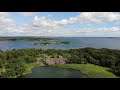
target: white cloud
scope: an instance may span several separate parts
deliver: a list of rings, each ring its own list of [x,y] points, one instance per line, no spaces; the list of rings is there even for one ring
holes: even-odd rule
[[[95,32],[92,30],[77,30],[74,32],[79,33],[84,33]]]
[[[103,27],[99,28],[94,28],[96,29],[89,28],[83,29],[75,30],[75,32],[80,33],[94,33],[92,32],[98,33],[102,33],[100,32],[104,33],[115,32],[119,32],[120,30],[120,28],[118,27],[112,27],[110,28],[106,27]]]
[[[56,26],[57,23],[55,23],[57,22],[50,19],[48,19],[44,16],[39,18],[40,17],[36,16],[35,17],[33,21],[33,25],[38,26]]]
[[[1,16],[4,17],[11,15],[10,14],[10,12],[0,12],[0,18]]]
[[[94,29],[90,28],[78,29],[71,30],[63,28],[59,28],[55,29],[54,27],[53,30],[50,26],[50,28],[45,28],[37,27],[37,29],[35,29],[35,27],[31,25],[26,24],[22,26],[15,26],[7,27],[2,30],[1,28],[0,33],[0,34],[3,33],[10,35],[14,35],[25,36],[87,36],[85,37],[90,36],[98,36],[107,35],[108,33],[112,33],[111,34],[115,32],[119,32],[120,30],[120,28],[116,27],[107,28],[103,27],[105,28],[98,28]]]
[[[21,15],[26,16],[31,16],[35,15],[35,12],[19,12]]]
[[[74,17],[72,17],[68,18],[70,19],[66,19],[58,20],[58,21],[46,18],[45,16],[41,17],[35,16],[34,20],[33,21],[33,26],[36,26],[40,28],[40,30],[46,31],[46,33],[66,36],[66,35],[70,36],[88,33],[92,35],[94,35],[91,33],[94,33],[96,35],[95,33],[98,33],[99,36],[99,32],[101,35],[102,33],[115,32],[120,31],[120,28],[118,27],[110,27],[112,28],[104,27],[94,28],[96,29],[89,28],[92,26],[90,25],[94,23],[97,24],[103,24],[103,27],[105,23],[112,23],[114,25],[113,21],[114,22],[116,23],[120,22],[120,13],[108,12],[84,12],[79,15]],[[78,24],[79,22],[79,24],[84,23],[86,24],[86,28],[83,29],[73,30],[66,29],[65,27],[69,25]],[[89,27],[87,27],[88,25]]]
[[[57,26],[62,26],[74,24],[83,23],[89,24],[92,23],[92,24],[94,23],[98,24],[109,23],[114,23],[112,22],[116,23],[120,22],[120,13],[110,12],[83,12],[79,15],[74,17],[70,17],[69,19],[64,19],[57,21],[49,19],[48,20],[45,16],[41,17],[35,16],[34,21],[33,19],[33,24],[39,26],[54,26],[52,27]]]
[[[5,26],[3,27],[14,25],[15,23],[16,22],[12,19],[4,17],[0,17],[0,27],[1,27]]]
[[[100,30],[98,31],[105,32],[115,32],[120,31],[120,28],[118,27],[113,27],[109,28],[103,27],[98,29]]]
[[[105,23],[117,22],[115,23],[120,22],[120,13],[114,12],[83,12],[79,15],[74,17],[69,17],[71,18],[67,20],[68,24],[83,23],[89,24],[90,23],[102,23],[100,24]]]
[[[111,12],[83,12],[79,14],[81,15],[74,16],[76,17],[71,17],[68,19],[55,20],[51,19],[48,17],[43,16],[41,17],[35,16],[31,24],[25,24],[21,26],[17,26],[15,25],[15,21],[12,19],[4,16],[10,16],[8,15],[0,14],[0,33],[1,34],[5,33],[11,35],[20,35],[43,36],[43,35],[46,36],[96,36],[96,35],[100,36],[105,35],[109,33],[113,33],[120,32],[120,27],[115,27],[114,24],[119,24],[120,22],[120,13],[116,12],[117,13]],[[69,25],[74,25],[77,24],[84,24],[87,26],[83,28],[74,29],[70,30]],[[26,16],[30,16],[34,14],[33,12],[19,12],[23,15]],[[104,26],[105,23],[112,23],[113,27],[109,28]],[[96,26],[92,26],[94,22],[96,24],[99,25],[103,24],[102,25],[101,27],[91,28],[91,26],[94,27]]]

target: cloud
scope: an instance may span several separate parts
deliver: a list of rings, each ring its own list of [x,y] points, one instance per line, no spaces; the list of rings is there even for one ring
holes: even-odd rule
[[[0,28],[3,27],[5,27],[10,26],[15,24],[15,21],[12,19],[8,17],[12,14],[9,12],[0,12]]]
[[[98,36],[96,35],[100,36],[105,35],[109,33],[113,33],[120,32],[120,27],[114,26],[117,22],[118,25],[120,22],[120,13],[118,12],[86,12],[82,12],[78,15],[73,17],[71,17],[67,19],[65,18],[60,20],[56,20],[52,19],[49,17],[42,16],[42,17],[35,16],[31,23],[28,24],[28,23],[21,25],[16,26],[15,21],[13,19],[6,17],[10,15],[7,15],[1,14],[0,19],[0,34],[11,35],[15,35],[24,36],[28,35],[29,36]],[[76,26],[73,27],[73,29],[69,29],[71,28],[68,26],[75,25],[77,24],[77,26],[83,24],[87,26],[83,28],[76,28]],[[30,16],[35,14],[32,12],[20,12],[21,14],[25,16]],[[112,27],[103,26],[106,24],[109,24],[107,23],[112,23]],[[99,25],[99,27],[96,27],[96,25]],[[93,27],[95,28],[92,28]]]
[[[3,29],[1,29],[0,34],[3,34],[4,33],[8,35],[12,35],[25,36],[67,36],[65,37],[70,36],[83,36],[81,37],[86,36],[84,37],[91,36],[98,36],[107,35],[107,33],[111,33],[112,35],[112,32],[119,32],[120,30],[120,28],[116,27],[106,28],[108,27],[98,28],[93,29],[91,28],[77,29],[71,30],[63,28],[60,28],[56,27],[58,28],[53,28],[53,30],[50,26],[49,29],[47,26],[46,28],[38,27],[37,28],[33,26],[28,24],[25,24],[21,26],[11,26],[10,28],[10,26]]]
[[[10,26],[15,24],[15,21],[12,19],[4,17],[0,17],[0,27],[3,27]]]
[[[51,26],[51,27],[64,26],[72,23],[68,20],[67,19],[63,19],[58,21],[46,18],[45,16],[41,17],[35,16],[33,21],[33,25],[38,26],[44,26],[48,27]]]
[[[2,16],[3,17],[10,16],[10,12],[0,12],[0,18]]]
[[[62,26],[76,24],[80,23],[79,24],[83,23],[90,24],[96,23],[97,24],[112,23],[120,23],[120,13],[110,12],[83,12],[81,13],[80,14],[80,15],[73,17],[68,18],[70,19],[64,19],[57,21],[46,18],[45,16],[41,17],[35,16],[34,21],[33,19],[33,24],[39,26],[54,26],[52,27],[57,26]]]
[[[79,33],[86,33],[95,32],[92,30],[85,30],[81,29],[83,30],[77,30],[74,32]]]
[[[120,28],[118,27],[113,27],[109,28],[103,27],[98,29],[100,30],[98,31],[105,32],[116,32],[120,31]]]
[[[97,27],[93,29],[93,28],[90,27],[96,27],[92,25],[94,24],[93,23],[97,25],[99,25],[103,24],[103,26],[105,25],[104,24],[112,23],[113,26],[114,26],[115,23],[119,23],[120,21],[120,13],[108,12],[82,12],[84,13],[80,13],[80,15],[73,17],[68,18],[70,19],[66,19],[58,20],[58,21],[47,18],[45,16],[41,17],[35,16],[33,20],[33,26],[35,26],[39,27],[40,30],[46,31],[46,33],[60,35],[66,36],[67,35],[69,36],[82,34],[85,33],[83,34],[88,34],[88,33],[92,35],[93,32],[96,36],[95,32],[96,34],[97,32],[99,36],[99,33],[103,34],[101,33],[115,32],[120,31],[120,28],[118,27],[113,27],[109,28],[107,27],[99,27],[99,28]],[[84,28],[74,30],[70,30],[70,28],[66,28],[68,29],[64,28],[69,25],[74,25],[76,24],[86,24],[86,27]]]
[[[33,29],[26,26],[25,27],[23,26],[18,26],[14,25],[14,26],[5,27],[0,30],[0,34],[3,33],[5,34],[3,35],[7,35],[10,36],[8,35],[12,36],[10,35],[14,36],[12,35],[24,36],[28,34],[30,35],[31,33],[34,34],[34,33]]]
[[[100,24],[105,23],[118,22],[119,22],[120,18],[120,13],[114,12],[82,12],[81,14],[75,17],[72,17],[71,20],[78,23],[99,23],[97,24],[102,23]]]
[[[19,12],[21,15],[26,16],[31,16],[35,15],[35,12]]]
[[[94,33],[92,32],[101,33],[101,32],[104,33],[115,32],[119,32],[120,31],[120,27],[112,27],[110,28],[106,27],[103,27],[99,28],[94,28],[96,29],[89,28],[83,29],[75,30],[75,32],[80,33]]]
[[[115,23],[120,22],[120,13],[114,12],[83,12],[81,13],[77,16],[73,17],[69,17],[71,18],[67,20],[68,24],[71,23],[71,24],[80,23],[84,23],[88,24],[93,23],[99,24],[108,23],[117,22]]]
[[[50,19],[47,19],[45,16],[41,17],[35,16],[33,21],[33,25],[38,26],[56,26],[57,23],[55,23],[57,22]]]

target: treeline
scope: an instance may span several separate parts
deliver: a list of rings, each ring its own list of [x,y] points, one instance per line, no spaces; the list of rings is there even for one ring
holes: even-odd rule
[[[21,40],[32,41],[36,40],[34,41],[40,41],[41,40],[45,41],[50,40],[54,40],[56,38],[50,38],[38,37],[0,37],[0,41],[14,41]]]
[[[115,74],[120,76],[120,50],[115,50],[104,48],[100,49],[90,48],[84,48],[82,49],[72,49],[68,51],[70,57],[67,59],[69,59],[67,63],[81,63],[79,64],[84,63],[90,63],[101,66],[105,67],[109,67],[111,72],[115,73]]]
[[[61,50],[49,49],[43,52],[49,55],[57,56],[60,55],[68,59],[66,63],[72,64],[76,63],[77,64],[83,64],[90,63],[101,66],[105,67],[109,67],[111,72],[115,73],[115,74],[120,76],[120,50],[116,50],[104,48],[100,49],[91,48],[87,47],[89,48],[74,49],[66,50]]]
[[[37,51],[38,50],[32,49],[22,49],[18,50],[10,50],[9,52],[9,50],[5,52],[1,51],[0,52],[0,68],[1,74],[0,72],[0,77],[11,77],[21,75],[25,70],[26,69],[25,64],[28,63],[32,63],[36,62],[36,58],[38,54]]]
[[[17,50],[13,49],[14,50],[8,50],[4,52],[2,51],[0,51],[0,77],[10,77],[14,76],[21,75],[25,70],[26,69],[25,64],[29,63],[33,63],[37,62],[37,57],[40,57],[39,54],[44,54],[52,56],[52,58],[62,56],[68,59],[66,63],[72,63],[83,64],[90,63],[101,66],[108,67],[109,67],[111,72],[115,73],[115,74],[120,76],[120,50],[115,50],[104,48],[100,49],[90,48],[82,48],[80,49],[75,49],[63,50],[49,49],[45,50],[39,49],[21,49]]]

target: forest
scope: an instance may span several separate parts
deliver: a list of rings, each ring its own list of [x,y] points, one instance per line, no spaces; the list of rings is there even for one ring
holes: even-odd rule
[[[0,37],[0,41],[15,41],[19,40],[30,41],[38,41],[42,40],[45,41],[50,40],[54,40],[56,38],[50,38],[38,37]]]
[[[111,69],[108,71],[112,72],[117,75],[120,76],[120,50],[111,49],[103,48],[99,49],[87,47],[88,48],[72,49],[67,50],[55,49],[47,49],[47,50],[31,48],[33,49],[20,49],[16,50],[16,49],[4,51],[0,50],[0,77],[3,78],[7,78],[9,77],[21,75],[26,69],[27,68],[24,64],[35,63],[37,62],[37,57],[41,57],[38,55],[42,54],[46,54],[46,55],[54,57],[58,55],[62,56],[67,59],[66,63],[69,64],[85,64],[89,63],[94,64],[99,66],[108,67]]]

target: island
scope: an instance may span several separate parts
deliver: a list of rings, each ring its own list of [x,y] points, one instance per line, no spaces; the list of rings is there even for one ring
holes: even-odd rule
[[[51,37],[53,38],[47,37],[49,38],[45,37],[0,37],[0,41],[36,41],[36,42],[32,44],[34,45],[44,45],[57,44],[64,45],[68,45],[71,43],[67,41],[62,41],[58,39]]]
[[[67,41],[54,40],[50,41],[51,40],[46,40],[44,41],[39,41],[32,44],[35,45],[45,45],[56,44],[65,45],[69,45],[71,43]]]
[[[66,44],[67,45],[71,43],[67,41],[58,41],[60,42],[56,42],[56,44]]]
[[[49,45],[51,43],[47,42],[36,42],[38,43],[34,43],[34,45],[39,45],[40,44],[45,45]]]
[[[0,41],[16,41],[20,40],[29,41],[43,41],[54,40],[56,38],[52,38],[48,37],[50,38],[44,37],[0,37]]]

